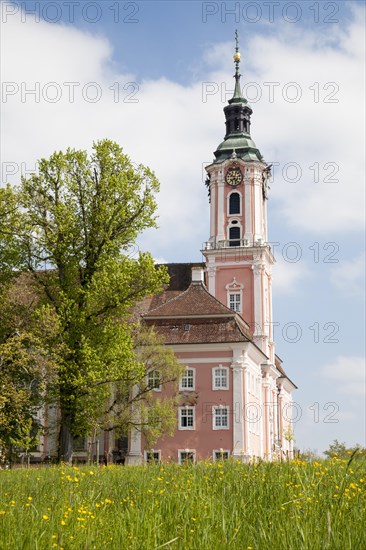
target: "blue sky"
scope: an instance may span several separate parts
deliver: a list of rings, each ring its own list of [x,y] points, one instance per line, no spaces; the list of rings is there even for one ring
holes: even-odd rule
[[[364,77],[365,18],[363,2],[112,2],[97,2],[31,2],[1,3],[2,39],[2,141],[1,156],[3,181],[17,182],[21,173],[34,168],[36,159],[68,146],[89,149],[93,140],[108,137],[119,142],[135,162],[143,162],[156,171],[162,186],[159,201],[159,229],[145,233],[138,246],[151,251],[156,259],[168,261],[201,261],[201,244],[209,238],[208,205],[202,173],[224,135],[223,108],[232,89],[234,30],[238,27],[242,60],[242,84],[253,109],[252,136],[267,161],[276,163],[269,201],[269,240],[274,243],[277,263],[274,269],[274,310],[277,351],[288,373],[299,388],[294,397],[300,414],[295,426],[296,447],[324,450],[333,439],[365,445],[364,250],[364,154],[365,148]],[[70,95],[70,82],[74,82],[74,96]]]

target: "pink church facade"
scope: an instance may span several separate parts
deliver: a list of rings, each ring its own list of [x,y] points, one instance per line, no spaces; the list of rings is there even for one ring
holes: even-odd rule
[[[268,460],[293,456],[292,417],[292,394],[296,387],[284,371],[280,358],[276,354],[273,336],[272,295],[272,271],[274,260],[267,234],[267,205],[270,169],[250,136],[250,129],[252,109],[241,94],[239,68],[240,56],[237,46],[234,58],[236,66],[234,95],[225,108],[226,134],[223,142],[218,146],[213,163],[206,167],[210,202],[210,235],[202,250],[205,260],[203,264],[168,264],[172,284],[163,294],[151,300],[143,317],[144,321],[164,337],[167,346],[171,346],[185,369],[180,385],[180,405],[177,411],[177,425],[173,437],[164,437],[157,441],[153,449],[146,449],[140,433],[136,430],[130,436],[127,463],[134,464],[149,460],[171,460],[179,462],[233,457],[246,461],[257,457]],[[165,388],[155,388],[161,397]]]
[[[267,233],[267,209],[270,169],[250,135],[252,108],[241,94],[239,69],[240,55],[237,47],[234,57],[236,67],[234,94],[224,109],[226,132],[223,142],[216,148],[214,161],[206,168],[209,194],[210,224],[208,239],[202,250],[205,262],[197,264],[168,264],[170,285],[162,294],[146,299],[139,307],[144,323],[155,328],[182,364],[184,371],[179,387],[179,406],[176,412],[176,428],[173,436],[161,437],[150,450],[136,428],[127,437],[119,438],[112,432],[102,434],[97,441],[75,441],[74,460],[85,461],[92,456],[118,462],[125,460],[127,464],[139,464],[152,460],[190,461],[213,460],[232,457],[245,462],[259,458],[267,460],[293,458],[292,415],[292,395],[296,387],[283,369],[281,360],[276,354],[273,336],[272,292],[272,271],[275,263]],[[56,441],[46,430],[37,452],[33,453],[35,461],[41,461],[56,454]],[[57,409],[47,409],[39,414],[51,434],[57,419]],[[169,388],[155,387],[156,397],[169,395]]]

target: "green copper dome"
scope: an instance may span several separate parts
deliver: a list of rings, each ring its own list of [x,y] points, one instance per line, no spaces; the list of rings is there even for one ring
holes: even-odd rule
[[[220,144],[215,152],[215,162],[221,162],[227,159],[229,159],[234,151],[237,155],[238,158],[247,161],[262,161],[263,159],[261,154],[251,137],[248,133],[239,133],[235,134],[229,134],[227,138]]]

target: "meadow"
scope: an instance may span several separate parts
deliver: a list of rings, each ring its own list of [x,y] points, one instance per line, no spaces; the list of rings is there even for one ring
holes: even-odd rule
[[[366,463],[365,459],[350,461],[334,459],[309,462],[298,460],[286,463],[261,463],[246,465],[233,460],[182,466],[166,463],[137,467],[110,466],[52,467],[6,470],[0,470],[0,550],[40,550],[47,549],[70,550],[132,549],[251,550],[296,550],[341,549],[364,550],[366,546],[365,516],[366,508]]]

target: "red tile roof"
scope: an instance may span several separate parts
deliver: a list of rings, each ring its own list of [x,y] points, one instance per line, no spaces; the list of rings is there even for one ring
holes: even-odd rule
[[[181,344],[204,343],[228,343],[248,341],[249,339],[235,316],[233,317],[206,319],[190,319],[189,321],[186,319],[177,322],[171,319],[165,319],[147,320],[147,324],[154,324],[154,330],[163,337],[166,344]]]
[[[247,341],[251,339],[249,333],[248,326],[238,314],[225,306],[209,293],[201,282],[195,282],[190,285],[188,289],[183,292],[167,291],[149,303],[150,308],[142,317],[147,324],[153,324],[156,331],[163,336],[166,344],[193,343],[218,343]]]
[[[186,291],[180,293],[171,299],[149,311],[145,316],[146,318],[167,317],[173,318],[182,317],[209,317],[216,316],[235,317],[236,313],[225,306],[208,292],[202,283],[192,283]]]

